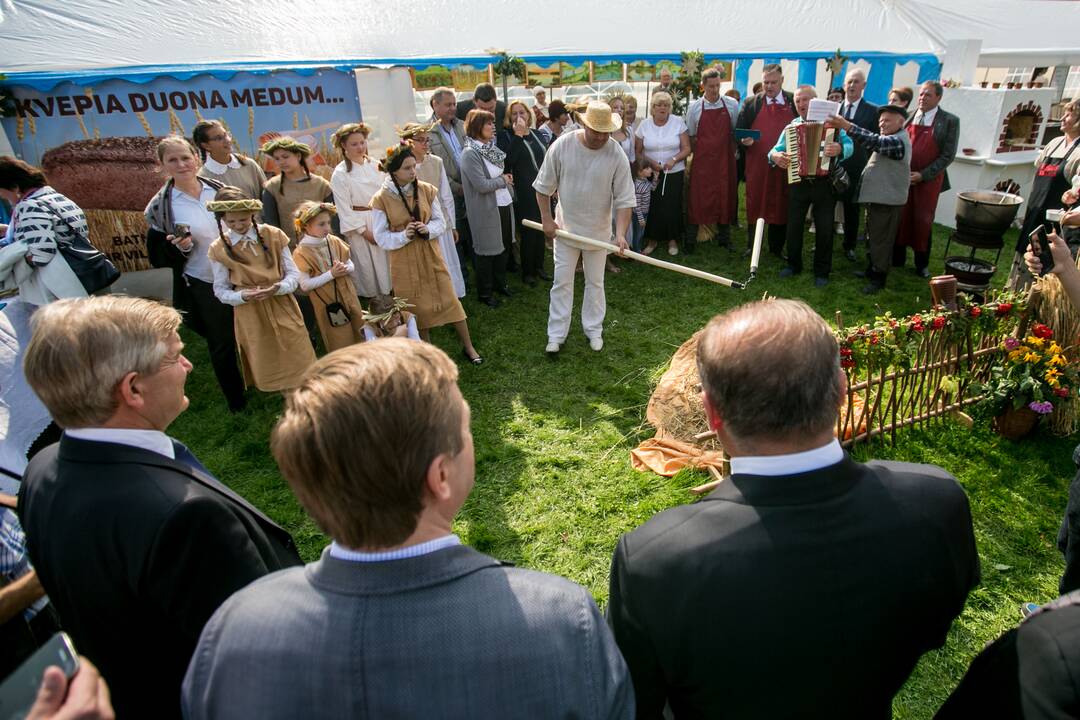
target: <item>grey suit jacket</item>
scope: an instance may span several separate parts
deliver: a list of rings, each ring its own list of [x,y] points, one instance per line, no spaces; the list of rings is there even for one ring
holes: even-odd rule
[[[461,180],[474,252],[482,256],[492,256],[500,254],[504,249],[500,215],[495,193],[498,189],[507,188],[506,180],[500,176],[491,177],[481,156],[474,149],[467,147],[462,153],[461,172]],[[513,198],[513,187],[509,188]]]
[[[373,718],[633,718],[634,698],[627,668],[592,598],[585,589],[563,578],[511,567],[467,547],[456,546],[419,557],[386,562],[360,563],[333,558],[326,550],[319,562],[268,576],[232,596],[207,623],[184,680],[182,702],[185,718]]]
[[[441,158],[455,198],[460,200],[462,193],[462,189],[459,164],[451,148],[444,139],[441,125],[432,129],[429,134],[430,142],[430,152]],[[465,136],[464,123],[456,118],[453,122],[453,130],[462,148],[465,148]],[[433,114],[430,121],[437,121]]]
[[[939,154],[936,160],[921,171],[922,178],[924,182],[932,180],[944,171],[944,180],[941,190],[942,194],[951,187],[946,169],[955,158],[959,140],[960,122],[958,117],[946,111],[939,106],[933,124],[933,137],[939,148]],[[905,122],[905,127],[910,126],[914,120],[916,113],[912,113],[911,117]]]

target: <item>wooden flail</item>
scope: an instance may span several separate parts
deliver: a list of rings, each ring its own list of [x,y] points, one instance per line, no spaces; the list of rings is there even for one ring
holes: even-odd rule
[[[805,177],[823,177],[829,174],[832,159],[824,154],[825,144],[835,142],[836,129],[826,129],[823,123],[810,122],[789,125],[784,131],[786,150],[789,162],[787,170],[788,184],[798,183]]]

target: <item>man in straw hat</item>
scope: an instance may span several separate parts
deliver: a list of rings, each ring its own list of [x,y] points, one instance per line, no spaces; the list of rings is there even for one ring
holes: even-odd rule
[[[559,228],[584,236],[597,239],[610,239],[613,212],[615,217],[614,243],[622,253],[628,246],[625,239],[635,198],[629,165],[618,143],[610,139],[610,133],[621,128],[622,121],[606,103],[590,102],[579,118],[582,129],[563,134],[550,146],[533,186],[535,190],[546,237],[554,241],[555,273],[550,295],[547,354],[556,357],[568,335],[573,304],[575,269],[580,257],[584,266],[585,284],[581,317],[583,329],[593,350],[599,351],[603,348],[602,325],[606,310],[604,288],[605,250],[584,250],[555,236]],[[553,219],[551,209],[552,197],[557,190],[559,201]]]

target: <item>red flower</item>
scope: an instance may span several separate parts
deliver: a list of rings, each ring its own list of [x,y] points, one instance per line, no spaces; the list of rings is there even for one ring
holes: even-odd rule
[[[849,348],[840,348],[840,355],[843,357],[850,357],[852,354],[852,350]]]
[[[915,324],[922,324],[922,320],[921,315],[917,314],[911,317],[911,321]]]
[[[912,330],[920,333],[924,331],[924,326],[921,321],[912,324],[911,328]]]
[[[898,325],[898,321],[894,319],[890,319],[889,322],[889,327],[892,328],[896,328]]]
[[[871,335],[869,339],[869,344],[871,345],[875,345],[879,343],[880,339],[878,335]]]
[[[1064,387],[1060,387],[1053,390],[1054,394],[1060,397],[1064,398],[1070,396],[1070,390]]]
[[[848,359],[843,359],[840,364],[842,368],[849,369],[855,367],[856,364],[854,360]]]
[[[938,330],[944,327],[945,323],[945,318],[940,316],[933,318],[932,323],[932,329]]]
[[[1004,316],[1009,314],[1013,306],[1012,303],[999,303],[996,309],[996,315],[1000,316]]]
[[[1033,327],[1032,332],[1036,337],[1046,339],[1053,337],[1053,330],[1044,324],[1036,323]]]
[[[977,306],[973,306],[970,310],[970,317],[977,317],[981,315],[982,311],[981,307]]]

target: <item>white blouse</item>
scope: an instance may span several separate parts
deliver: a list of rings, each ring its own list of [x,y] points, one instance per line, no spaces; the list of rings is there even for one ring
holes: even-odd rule
[[[657,126],[651,117],[645,118],[638,127],[636,131],[636,137],[642,138],[644,155],[650,159],[662,165],[677,155],[681,148],[680,136],[688,130],[682,117],[675,115],[671,115],[663,126]],[[685,170],[685,161],[680,161],[671,168],[670,172],[679,172]]]
[[[201,192],[197,200],[174,186],[171,191],[172,222],[187,225],[191,232],[193,243],[191,250],[185,253],[187,260],[184,267],[184,274],[207,283],[213,283],[215,278],[207,253],[210,246],[220,235],[219,225],[213,213],[206,210],[206,204],[214,200],[217,190],[200,182]]]
[[[386,175],[378,170],[376,161],[369,158],[364,164],[352,163],[352,171],[347,171],[344,160],[337,165],[331,177],[331,186],[342,233],[346,233],[356,230],[362,232],[370,226],[370,211],[353,210],[354,207],[370,207],[371,200],[381,187]]]
[[[236,289],[230,278],[229,269],[222,264],[208,258],[213,274],[213,292],[220,302],[233,306],[239,306],[247,302],[242,296],[242,291]],[[281,279],[276,295],[290,294],[296,290],[299,280],[299,271],[292,258],[289,250],[286,245],[282,250],[282,262],[284,273]],[[255,256],[262,255],[262,250],[253,227],[244,234],[240,235],[230,230],[226,234],[226,239],[239,255],[249,251]]]
[[[509,190],[505,188],[500,188],[495,191],[496,202],[499,207],[504,207],[512,204],[513,200]],[[499,167],[482,156],[481,156],[488,174],[493,178],[497,178],[505,173],[504,169]]]
[[[402,248],[417,238],[409,238],[405,231],[391,232],[386,214],[380,210],[374,208],[371,212],[373,227],[373,233],[377,244],[385,250],[394,250]],[[436,240],[446,229],[440,202],[432,202],[431,207],[431,215],[426,225],[428,229],[430,239]],[[383,186],[393,193],[398,193],[388,178]],[[400,189],[411,198],[413,184],[412,183]]]
[[[334,279],[329,269],[314,277],[298,268],[300,290],[308,292],[328,284]],[[331,266],[330,257],[326,238],[317,238],[306,233],[299,242],[299,245],[313,248],[319,255],[320,265]],[[354,264],[350,257],[343,262],[350,275],[354,270]]]

